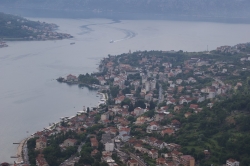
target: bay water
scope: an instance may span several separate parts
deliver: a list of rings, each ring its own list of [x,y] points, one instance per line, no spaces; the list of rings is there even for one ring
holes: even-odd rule
[[[90,107],[96,106],[99,99],[96,95],[96,91],[92,91],[86,88],[81,88],[58,83],[55,79],[61,76],[65,77],[69,74],[78,75],[97,71],[98,64],[103,57],[107,57],[108,54],[117,55],[125,52],[143,50],[161,50],[166,51],[170,50],[199,51],[211,50],[223,45],[234,45],[240,43],[250,42],[250,24],[225,24],[206,22],[192,22],[155,20],[127,20],[91,19],[30,18],[31,20],[42,21],[59,25],[58,31],[71,34],[75,38],[55,41],[28,41],[8,42],[9,47],[0,49],[0,138],[0,163],[5,161],[12,162],[11,156],[16,155],[17,146],[12,144],[20,141],[29,135],[46,127],[51,123],[58,122],[60,117],[75,115],[77,111],[81,111],[83,106]],[[72,41],[76,44],[71,45]]]

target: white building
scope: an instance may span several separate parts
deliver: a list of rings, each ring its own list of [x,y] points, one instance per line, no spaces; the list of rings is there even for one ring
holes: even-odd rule
[[[208,95],[209,100],[210,99],[215,98],[216,94],[216,92],[214,91],[210,91]]]
[[[109,114],[107,113],[105,113],[101,115],[101,120],[104,121],[109,119]]]
[[[239,166],[240,164],[241,163],[233,159],[228,159],[226,162],[226,166]]]
[[[150,89],[150,83],[151,82],[147,81],[146,80],[145,85],[146,92],[150,91],[151,87]]]
[[[143,75],[142,78],[142,84],[144,84],[147,80],[147,76],[145,75]]]
[[[105,146],[105,151],[113,151],[114,149],[114,143],[106,143]]]
[[[151,89],[152,91],[152,89],[156,89],[156,81],[154,80],[153,79],[150,83]]]
[[[146,81],[145,83],[145,87],[146,91],[147,92],[151,90],[156,89],[156,81],[154,80],[150,81]]]

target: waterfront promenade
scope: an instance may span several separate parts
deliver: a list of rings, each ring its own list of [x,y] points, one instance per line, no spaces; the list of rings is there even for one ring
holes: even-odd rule
[[[27,141],[31,138],[29,137],[21,141],[17,149],[17,158],[18,156],[16,163],[17,164],[24,164],[22,163],[27,164],[29,163],[28,158],[27,143]]]

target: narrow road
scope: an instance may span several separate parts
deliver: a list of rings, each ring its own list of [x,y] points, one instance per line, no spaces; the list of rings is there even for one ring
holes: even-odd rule
[[[135,155],[133,153],[129,152],[130,157],[134,159],[138,162],[139,166],[147,166],[144,162]]]

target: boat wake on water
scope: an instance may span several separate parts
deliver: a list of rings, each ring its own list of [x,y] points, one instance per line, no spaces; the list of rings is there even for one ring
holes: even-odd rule
[[[130,30],[126,29],[116,28],[116,30],[123,31],[121,32],[125,33],[126,36],[123,38],[115,40],[111,40],[110,43],[121,42],[119,41],[127,40],[133,38],[137,35],[136,33]]]

